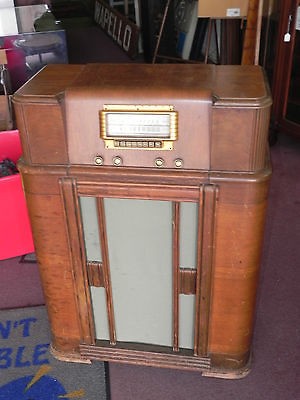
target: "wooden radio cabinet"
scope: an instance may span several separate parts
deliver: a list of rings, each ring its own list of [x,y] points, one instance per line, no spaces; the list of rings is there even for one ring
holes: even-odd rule
[[[271,99],[262,68],[255,66],[228,66],[161,64],[48,65],[16,93],[13,100],[23,148],[23,158],[19,161],[32,226],[36,253],[46,300],[52,334],[52,347],[54,355],[66,360],[99,360],[196,370],[205,375],[228,377],[242,377],[249,371],[249,360],[269,181],[271,175],[267,145]]]

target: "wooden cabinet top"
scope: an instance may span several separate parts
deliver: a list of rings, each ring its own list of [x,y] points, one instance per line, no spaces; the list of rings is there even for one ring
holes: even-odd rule
[[[193,95],[202,91],[210,91],[216,106],[231,106],[262,107],[270,105],[271,99],[268,84],[263,69],[258,66],[242,66],[186,64],[101,64],[75,65],[57,65],[47,66],[15,93],[13,101],[47,103],[56,102],[66,89],[73,87],[80,87],[80,90],[89,90],[96,87],[109,87],[118,90],[141,90],[145,91],[156,90],[172,90],[172,92],[181,92],[185,96],[189,94]]]

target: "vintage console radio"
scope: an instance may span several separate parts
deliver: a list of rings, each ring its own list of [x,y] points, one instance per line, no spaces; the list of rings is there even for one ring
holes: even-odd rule
[[[203,65],[92,64],[88,65],[48,65],[16,93],[13,100],[23,148],[23,157],[19,163],[31,220],[36,252],[46,299],[52,333],[52,347],[55,355],[64,359],[113,361],[185,369],[196,369],[207,375],[230,377],[244,376],[248,371],[258,277],[270,172],[267,144],[271,99],[262,68],[255,66],[221,66]]]

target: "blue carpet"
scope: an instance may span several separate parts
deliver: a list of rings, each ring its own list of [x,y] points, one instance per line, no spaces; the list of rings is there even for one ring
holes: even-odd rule
[[[0,311],[0,400],[46,400],[67,399],[106,400],[106,389],[104,363],[99,363],[86,364],[65,362],[56,360],[50,353],[50,334],[45,306]]]

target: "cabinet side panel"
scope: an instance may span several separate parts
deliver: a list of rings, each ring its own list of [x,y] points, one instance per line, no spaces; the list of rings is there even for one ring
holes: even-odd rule
[[[261,252],[263,240],[268,183],[268,179],[261,182],[250,181],[246,182],[225,182],[220,185],[218,210],[217,215],[215,251],[212,291],[212,301],[210,322],[209,351],[213,358],[222,364],[230,361],[233,367],[237,368],[246,363],[249,355],[252,337],[255,308],[256,291],[259,273]]]
[[[221,108],[215,107],[213,110],[213,116],[212,120],[213,128],[211,151],[211,169],[217,171],[236,171],[255,172],[263,169],[265,165],[266,151],[269,122],[269,107],[264,109],[230,108]]]
[[[43,173],[39,170],[35,175],[35,169],[31,167],[30,172],[25,172],[26,167],[21,165],[21,170],[30,219],[31,221],[34,240],[39,269],[48,312],[52,335],[52,345],[57,351],[71,354],[77,352],[80,341],[80,329],[78,321],[78,314],[77,303],[74,291],[74,287],[71,256],[67,238],[66,225],[64,219],[64,212],[57,182],[59,176]],[[39,191],[40,188],[44,189]]]
[[[30,103],[21,105],[15,102],[18,125],[22,143],[24,160],[33,164],[41,164],[45,165],[64,164],[68,163],[67,147],[65,135],[64,123],[61,109],[59,104],[38,104]]]
[[[31,159],[29,142],[26,128],[24,111],[23,106],[21,103],[14,103],[14,109],[16,121],[16,125],[19,131],[22,148],[22,157],[27,161],[25,162],[31,163]]]

